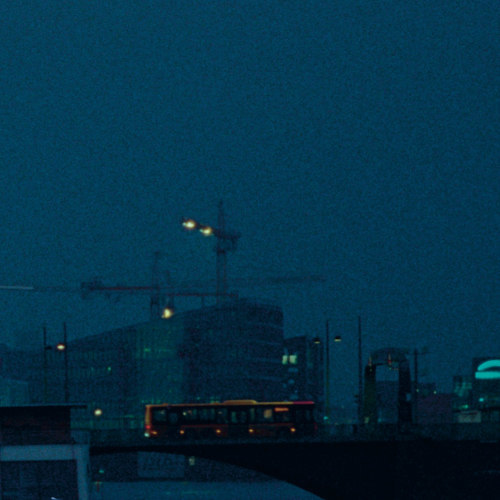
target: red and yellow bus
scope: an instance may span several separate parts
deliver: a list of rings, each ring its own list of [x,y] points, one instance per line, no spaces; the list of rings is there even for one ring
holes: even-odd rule
[[[167,404],[156,404],[146,405],[145,418],[145,437],[151,437],[200,439],[204,438],[259,437],[283,437],[309,436],[314,435],[318,429],[314,418],[315,406],[314,402],[310,401],[278,402],[259,402],[252,400],[232,400],[219,403]]]

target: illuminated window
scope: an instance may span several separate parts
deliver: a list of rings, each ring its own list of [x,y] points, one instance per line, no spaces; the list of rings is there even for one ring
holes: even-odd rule
[[[293,365],[297,364],[297,360],[298,356],[297,354],[290,354],[289,356],[289,360],[290,364],[294,364]]]
[[[273,412],[272,408],[257,408],[257,422],[258,422],[262,423],[273,422],[274,418]]]

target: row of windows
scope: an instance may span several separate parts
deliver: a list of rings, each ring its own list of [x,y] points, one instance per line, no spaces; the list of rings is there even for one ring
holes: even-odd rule
[[[313,414],[311,409],[307,408],[296,408],[278,407],[262,407],[220,408],[206,407],[182,409],[172,409],[162,408],[153,410],[153,423],[165,423],[169,425],[192,424],[206,424],[211,423],[224,424],[228,423],[235,424],[258,423],[287,423],[293,420],[299,423],[310,422],[313,420]]]

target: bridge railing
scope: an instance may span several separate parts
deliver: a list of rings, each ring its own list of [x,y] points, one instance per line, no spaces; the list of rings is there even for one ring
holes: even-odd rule
[[[320,428],[318,434],[313,437],[293,438],[297,441],[386,441],[427,439],[439,441],[462,441],[466,440],[489,441],[500,441],[500,423],[461,424],[454,423],[449,424],[418,425],[400,426],[396,424],[384,424],[357,426],[351,424],[330,426]],[[161,440],[145,438],[141,429],[96,429],[84,432],[80,430],[78,442],[87,442],[91,445],[113,445],[142,444],[148,442],[152,444],[158,444]],[[282,441],[282,439],[262,438],[262,442],[277,441]],[[254,438],[248,438],[248,442],[261,441]],[[215,442],[228,442],[233,440],[223,439]],[[71,434],[76,436],[75,431]]]

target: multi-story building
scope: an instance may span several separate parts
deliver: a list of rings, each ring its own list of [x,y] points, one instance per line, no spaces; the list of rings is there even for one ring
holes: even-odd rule
[[[160,319],[70,341],[64,350],[58,350],[55,346],[45,345],[40,350],[27,352],[12,351],[4,353],[5,361],[2,368],[4,376],[29,381],[32,402],[76,402],[88,405],[85,412],[73,420],[83,427],[115,428],[141,426],[145,403],[173,402],[171,403],[239,399],[274,400],[284,398],[282,357],[283,349],[283,314],[279,307],[245,299],[241,299],[178,314],[168,319]]]
[[[285,398],[291,400],[312,400],[317,402],[319,411],[323,411],[325,399],[324,367],[323,344],[305,336],[298,336],[285,339],[284,344],[284,351],[282,362],[285,369]]]

